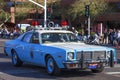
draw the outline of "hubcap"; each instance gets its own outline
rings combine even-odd
[[[52,58],[49,58],[47,64],[47,68],[49,73],[52,73],[54,69],[54,65],[53,60]]]
[[[17,56],[14,52],[13,57],[13,63],[16,64],[17,62]]]

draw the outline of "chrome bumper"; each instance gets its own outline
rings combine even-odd
[[[63,62],[63,63],[65,67],[65,68],[70,69],[92,69],[99,68],[101,64],[102,65],[105,66],[109,66],[107,61],[105,60],[100,60],[98,61],[69,61]]]

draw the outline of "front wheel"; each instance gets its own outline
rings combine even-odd
[[[46,67],[48,74],[53,75],[59,75],[60,74],[60,70],[56,64],[54,60],[51,56],[48,56],[46,60]]]
[[[104,66],[101,64],[99,68],[95,69],[92,69],[90,70],[94,73],[99,73],[103,71],[104,70]]]
[[[23,63],[19,58],[16,52],[14,51],[12,54],[12,62],[14,66],[18,67],[22,66]]]

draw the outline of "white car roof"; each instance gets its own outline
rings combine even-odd
[[[71,31],[63,30],[35,30],[41,34],[44,33],[73,33]]]

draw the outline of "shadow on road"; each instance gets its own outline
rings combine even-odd
[[[0,53],[0,58],[9,58],[9,57],[2,53]]]
[[[54,80],[58,79],[60,80],[62,78],[68,78],[72,77],[70,78],[77,77],[87,77],[97,75],[95,74],[90,71],[75,71],[77,70],[73,71],[75,70],[69,71],[71,70],[63,71],[62,70],[61,75],[57,76],[52,76],[48,74],[47,73],[45,68],[38,66],[26,63],[24,63],[22,67],[14,67],[11,62],[11,59],[7,56],[4,55],[6,54],[0,53],[0,73],[1,73],[17,77],[26,78],[30,79],[29,78],[43,79],[47,80],[46,79],[50,80]]]
[[[87,77],[97,75],[95,74],[90,71],[72,71],[74,70],[70,71],[71,70],[67,71],[63,71],[62,70],[61,75],[57,76],[52,76],[48,74],[47,73],[45,69],[45,68],[29,64],[26,64],[26,63],[22,65],[24,66],[20,67],[14,67],[11,62],[9,59],[9,62],[0,62],[1,68],[0,67],[0,72],[5,73],[3,74],[11,75],[17,77],[26,78],[30,78],[43,79],[54,80],[62,78],[68,78],[72,77],[70,78],[77,77]]]

